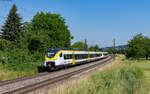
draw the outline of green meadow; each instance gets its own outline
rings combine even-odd
[[[91,74],[87,77],[81,77],[81,78],[71,82],[70,84],[64,85],[49,93],[58,94],[62,94],[63,91],[63,94],[150,94],[150,60],[126,60],[124,56],[122,55],[117,55],[116,60],[111,63],[112,64],[107,65],[104,69],[100,70],[93,74]]]

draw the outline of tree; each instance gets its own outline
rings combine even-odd
[[[97,44],[94,46],[89,47],[90,50],[101,50]]]
[[[148,37],[144,37],[144,41],[145,47],[144,45],[145,53],[144,57],[147,59],[150,57],[150,39]]]
[[[80,42],[75,42],[72,46],[72,48],[83,49],[84,49],[84,45],[85,45],[83,42],[79,41]]]
[[[144,58],[145,57],[147,59],[149,55],[150,49],[150,39],[148,37],[141,35],[143,34],[139,34],[135,36],[129,41],[128,40],[128,44],[126,50],[126,57],[129,58],[135,58],[139,59],[140,58]]]
[[[48,49],[51,48],[70,48],[71,40],[73,37],[71,35],[67,25],[66,24],[65,20],[59,14],[55,14],[40,12],[42,13],[38,13],[35,15],[30,23],[26,22],[25,22],[23,26],[24,32],[22,38],[20,40],[20,44],[25,44],[27,45],[22,47],[24,48],[28,48],[31,52],[37,51],[44,52]]]
[[[22,26],[21,19],[22,19],[17,12],[17,8],[15,4],[14,4],[11,9],[8,16],[6,21],[4,25],[3,25],[1,30],[3,31],[2,34],[2,38],[10,41],[15,41],[16,42],[20,36],[21,32],[23,31]]]
[[[66,24],[65,20],[58,14],[45,13],[41,12],[42,13],[37,13],[33,18],[32,23],[33,27],[33,31],[37,31],[37,34],[39,34],[39,32],[45,32],[49,37],[52,41],[50,43],[52,48],[53,47],[64,47],[69,48],[70,46],[71,39],[71,35],[67,25]]]
[[[109,52],[107,53],[111,54],[114,54],[115,53],[113,48],[109,48],[109,49],[103,51]]]

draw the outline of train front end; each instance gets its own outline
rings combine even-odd
[[[56,56],[57,50],[53,49],[49,49],[51,50],[48,50],[45,56],[45,61],[44,65],[47,69],[51,69],[55,68],[56,58],[57,60]]]

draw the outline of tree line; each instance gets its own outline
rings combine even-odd
[[[150,38],[147,36],[142,35],[142,33],[141,33],[139,34],[138,34],[134,36],[133,37],[133,38],[129,40],[127,45],[123,48],[118,49],[112,48],[105,50],[106,51],[110,53],[111,54],[123,54],[125,55],[127,59],[149,59],[150,57]]]
[[[67,25],[66,24],[65,20],[60,14],[56,14],[48,12],[39,12],[34,15],[30,22],[24,22],[23,24],[22,19],[23,19],[17,11],[18,10],[16,5],[14,3],[12,7],[10,10],[7,18],[4,24],[1,28],[0,37],[0,62],[6,69],[15,70],[19,71],[33,69],[31,68],[36,67],[41,64],[44,60],[44,56],[46,51],[51,48],[71,48],[84,49],[99,50],[99,49],[98,45],[94,46],[88,48],[88,47],[87,43],[81,42],[77,42],[72,45],[71,46],[71,41],[73,38]]]
[[[17,6],[14,4],[10,10],[7,18],[4,24],[1,28],[0,41],[0,63],[2,63],[5,68],[12,70],[19,70],[19,71],[28,69],[30,68],[31,69],[34,67],[38,67],[34,65],[40,65],[39,64],[44,61],[44,56],[46,51],[50,48],[70,48],[71,46],[71,39],[73,38],[71,35],[70,31],[67,26],[64,18],[59,14],[55,14],[48,12],[39,12],[34,15],[30,22],[22,22],[22,18],[17,12]],[[37,64],[37,62],[41,62],[39,63]]]
[[[94,52],[94,50],[97,51],[102,51],[102,50],[97,44],[93,46],[88,47],[88,46],[85,42],[79,41],[77,42],[75,42],[72,46],[72,48],[83,49],[93,50]]]
[[[19,48],[30,51],[31,52],[38,51],[43,52],[47,50],[48,48],[63,47],[69,47],[71,46],[71,42],[70,41],[72,37],[69,30],[67,25],[66,24],[65,19],[60,16],[62,15],[57,14],[47,13],[41,12],[36,14],[31,21],[32,22],[27,22],[23,23],[21,22],[22,18],[20,16],[17,12],[17,8],[15,3],[10,11],[8,16],[4,25],[3,25],[1,30],[3,31],[1,36],[1,39],[4,39],[0,41],[7,42],[5,43],[6,45],[8,41],[9,42],[13,44],[18,48]]]

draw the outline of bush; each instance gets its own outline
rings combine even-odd
[[[8,61],[7,55],[8,57],[8,52],[6,51],[1,51],[0,49],[0,63],[4,64],[4,63]]]
[[[0,50],[4,50],[9,48],[13,46],[12,45],[11,42],[4,39],[0,39]]]
[[[37,68],[40,64],[41,65],[40,61],[41,62],[43,57],[42,55],[38,53],[32,54],[30,54],[26,51],[19,49],[15,49],[13,50],[9,50],[9,53],[5,51],[5,53],[3,50],[3,54],[4,52],[5,54],[4,56],[0,56],[1,60],[0,61],[3,62],[3,67],[6,69],[15,71],[19,71],[32,70],[33,68]]]
[[[43,62],[45,54],[46,53],[42,53],[37,51],[35,52],[31,54],[30,55],[33,63],[34,62]]]

